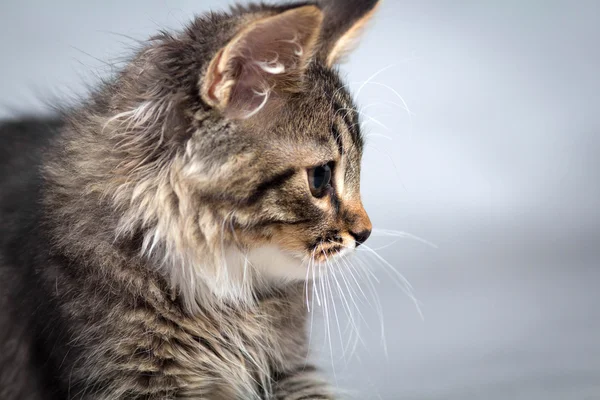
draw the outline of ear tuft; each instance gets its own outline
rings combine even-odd
[[[217,54],[210,63],[202,85],[202,97],[210,105],[220,110],[228,116],[234,118],[247,118],[254,115],[263,108],[274,95],[296,90],[301,81],[305,69],[315,51],[323,15],[317,6],[303,6],[258,20],[240,32],[222,49]]]

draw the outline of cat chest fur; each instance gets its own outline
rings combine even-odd
[[[172,300],[151,289],[142,297],[138,297],[133,303],[120,301],[110,307],[110,314],[101,318],[108,322],[101,327],[82,327],[86,335],[79,338],[78,342],[94,349],[91,356],[74,366],[74,374],[86,379],[89,388],[95,377],[88,374],[112,375],[111,386],[101,390],[118,399],[132,392],[155,398],[266,399],[274,390],[272,383],[274,377],[287,373],[289,369],[305,363],[307,352],[305,340],[305,311],[300,290],[293,290],[261,300],[255,306],[243,308],[229,308],[225,306],[207,311],[202,315],[190,316],[181,312]]]

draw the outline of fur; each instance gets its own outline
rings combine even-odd
[[[320,55],[344,34],[321,28],[325,6],[305,3],[282,6],[253,5],[198,17],[180,33],[163,33],[148,40],[121,72],[98,87],[81,105],[63,111],[53,119],[26,119],[1,124],[0,208],[0,399],[333,399],[335,393],[306,361],[306,285],[311,285],[310,264],[325,265],[337,252],[347,253],[367,237],[372,226],[360,200],[359,179],[363,140],[353,102],[336,72]],[[307,185],[307,169],[328,163],[335,164],[333,182],[324,198],[313,197]],[[273,59],[259,58],[277,48]],[[345,22],[342,30],[353,29]]]

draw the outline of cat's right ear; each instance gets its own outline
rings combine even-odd
[[[306,67],[316,50],[323,14],[318,7],[310,5],[292,9],[273,16],[266,17],[253,23],[235,36],[227,45],[218,52],[209,65],[201,86],[201,94],[204,101],[231,118],[248,118],[260,111],[271,99],[286,92],[294,92],[298,87]]]

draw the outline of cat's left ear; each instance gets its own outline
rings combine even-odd
[[[380,3],[380,0],[320,0],[319,4],[324,11],[325,17],[320,39],[321,42],[318,56],[326,65],[330,67],[342,61],[356,46],[365,28],[373,17]]]
[[[240,32],[223,48],[219,51],[210,63],[202,82],[201,96],[208,104],[217,109],[230,118],[247,118],[255,114],[280,95],[297,90],[309,61],[315,55],[323,14],[317,6],[310,5],[295,8],[256,20]]]

